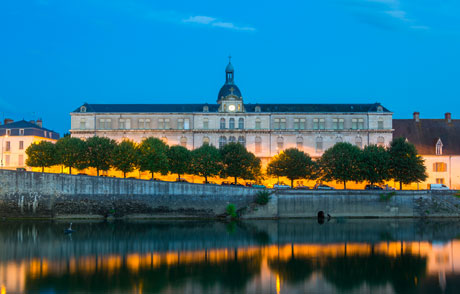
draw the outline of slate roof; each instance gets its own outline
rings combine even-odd
[[[36,136],[50,138],[48,134],[48,136],[44,136],[44,132],[51,133],[51,139],[59,139],[59,134],[53,131],[39,126],[33,123],[23,120],[19,121],[13,122],[12,123],[4,124],[0,125],[0,136],[6,135],[6,129],[11,129],[11,133],[10,136],[19,136],[19,130],[24,128],[24,136]]]
[[[413,119],[393,119],[393,125],[394,131],[393,136],[394,138],[403,137],[407,138],[409,142],[413,143],[416,147],[419,154],[424,155],[436,155],[436,144],[439,138],[440,138],[443,144],[443,150],[442,155],[460,155],[460,120],[454,120],[453,118],[450,124],[444,119],[420,119],[420,122],[417,122]]]
[[[199,113],[203,112],[203,106],[209,106],[209,112],[218,112],[219,104],[89,104],[85,103],[86,112],[94,113]],[[284,113],[336,113],[358,113],[377,112],[377,107],[381,105],[378,102],[373,104],[244,104],[246,112],[255,112],[256,106],[260,106],[261,112]],[[80,113],[81,106],[73,111],[75,113]],[[384,113],[389,113],[390,111],[384,107],[382,107]]]
[[[222,97],[226,97],[231,94],[241,98],[242,96],[240,89],[238,88],[236,84],[230,83],[225,83],[221,88],[218,94],[218,100],[222,98]]]

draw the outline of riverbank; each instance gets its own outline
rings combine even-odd
[[[154,181],[59,174],[52,174],[2,170],[0,174],[0,218],[64,218],[68,219],[87,218],[95,219],[114,218],[215,218],[224,217],[228,205],[233,203],[240,214],[241,218],[252,219],[301,218],[316,218],[320,210],[334,217],[357,218],[363,217],[392,218],[460,217],[460,200],[450,191],[437,192],[433,191],[367,191],[345,190],[324,191],[310,190],[283,190],[273,191],[269,204],[262,206],[254,204],[256,194],[260,189],[226,186]]]

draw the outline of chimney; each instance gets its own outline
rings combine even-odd
[[[36,124],[37,126],[42,127],[42,119],[37,119]]]
[[[5,125],[10,123],[14,122],[14,120],[6,118],[5,120],[4,118],[4,123]]]
[[[413,114],[413,118],[415,122],[420,122],[420,113],[418,112],[414,112]]]
[[[445,112],[445,119],[447,123],[451,123],[452,122],[451,117],[451,113],[447,112],[446,114]]]
[[[35,121],[33,120],[28,121],[32,124],[35,124]]]

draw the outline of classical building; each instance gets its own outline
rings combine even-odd
[[[7,169],[26,168],[25,164],[27,157],[25,150],[33,143],[39,142],[44,140],[54,142],[59,139],[59,134],[55,132],[42,127],[42,120],[30,121],[30,122],[23,120],[15,122],[9,119],[5,119],[3,125],[0,125],[1,152],[0,167]]]
[[[426,181],[419,184],[419,189],[425,189],[429,188],[429,184],[438,183],[445,184],[452,189],[460,189],[460,120],[455,120],[451,118],[451,113],[446,113],[444,119],[420,119],[420,112],[415,112],[412,119],[393,119],[394,138],[403,137],[416,146],[418,153],[424,158],[428,177]]]
[[[286,148],[295,147],[308,153],[313,157],[318,157],[328,148],[339,142],[349,142],[360,147],[370,144],[387,145],[392,139],[392,113],[379,103],[365,104],[258,104],[244,103],[243,94],[235,83],[234,66],[229,62],[225,71],[225,83],[219,91],[216,104],[84,104],[71,112],[71,136],[85,138],[96,135],[109,137],[119,141],[126,138],[139,142],[144,138],[152,136],[160,138],[171,145],[179,144],[193,150],[206,142],[219,147],[231,142],[239,142],[265,162],[274,155]]]

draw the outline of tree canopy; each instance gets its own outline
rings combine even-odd
[[[344,185],[344,189],[346,189],[346,181],[361,181],[360,166],[360,161],[361,151],[358,147],[348,143],[341,142],[336,144],[331,148],[325,151],[320,160],[322,179],[327,181],[334,180],[338,182],[342,182]]]
[[[69,168],[69,174],[73,173],[72,172],[72,168],[83,169],[87,168],[89,164],[89,160],[87,152],[87,147],[86,142],[78,138],[66,136],[58,140],[55,145],[58,162],[59,163]]]
[[[223,168],[221,175],[225,177],[233,177],[235,181],[235,184],[237,184],[237,179],[240,178],[254,180],[261,175],[261,164],[260,159],[253,154],[247,151],[245,147],[241,144],[232,142],[227,144],[220,149],[221,154],[222,158]]]
[[[273,158],[268,165],[267,169],[267,173],[270,175],[287,177],[291,182],[291,187],[293,187],[294,180],[303,178],[308,179],[314,179],[316,174],[316,164],[312,161],[311,157],[307,154],[295,148],[290,148],[285,150],[278,155]]]
[[[25,151],[27,155],[26,165],[33,167],[41,167],[43,173],[45,167],[50,167],[58,163],[58,159],[56,155],[56,147],[53,143],[46,141],[39,141],[41,142],[31,144]]]
[[[369,145],[364,147],[363,151],[361,153],[360,167],[362,179],[372,184],[381,184],[385,181],[390,179],[390,174],[389,170],[390,166],[390,155],[384,147],[373,145]]]
[[[217,176],[222,169],[221,156],[219,149],[211,145],[207,144],[203,144],[202,146],[192,151],[192,161],[191,165],[193,174],[204,177],[206,184],[208,181],[208,177]]]
[[[159,172],[163,175],[168,174],[169,164],[167,152],[168,152],[168,147],[161,139],[150,137],[143,140],[138,147],[139,157],[139,169],[142,171],[149,171],[151,174],[153,180],[154,176],[154,172]]]
[[[128,140],[124,140],[115,146],[112,153],[112,164],[114,168],[123,172],[123,175],[126,179],[126,173],[132,172],[138,163],[138,154],[136,148],[135,142]]]
[[[189,172],[191,168],[190,169],[191,159],[191,152],[186,148],[177,144],[176,146],[171,146],[168,151],[168,155],[169,167],[170,172],[178,174],[178,180],[180,180],[182,175]]]
[[[112,162],[112,157],[113,150],[116,146],[116,142],[114,140],[104,137],[93,136],[87,139],[86,142],[87,150],[87,154],[89,162],[89,167],[96,168],[97,176],[99,176],[99,170],[105,171],[109,170],[111,166]]]
[[[400,189],[402,189],[402,185],[426,180],[427,177],[426,172],[426,168],[424,164],[424,160],[419,156],[414,145],[406,141],[406,138],[397,138],[392,141],[388,151],[390,155],[390,173],[392,178],[396,181],[400,183]]]

